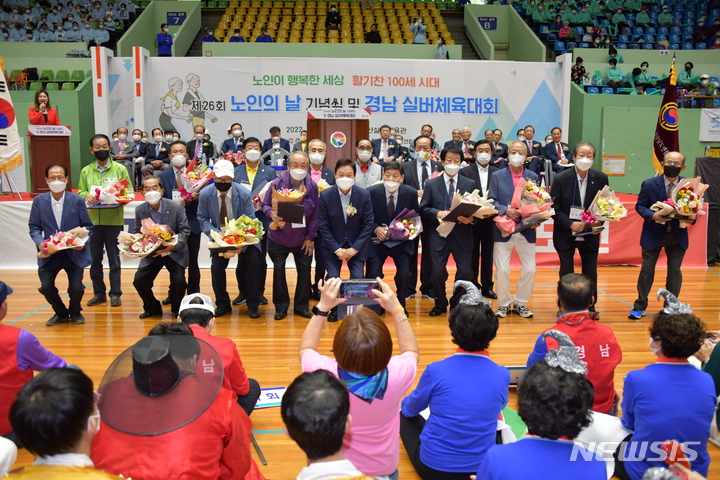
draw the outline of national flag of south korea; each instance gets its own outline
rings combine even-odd
[[[22,164],[21,148],[17,125],[15,110],[10,95],[6,79],[3,75],[0,75],[0,175],[3,175],[13,170]],[[4,64],[1,56],[0,59],[0,71],[4,72]]]

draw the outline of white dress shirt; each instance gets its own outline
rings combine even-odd
[[[51,193],[51,203],[54,216],[55,217],[58,231],[61,231],[62,225],[62,217],[64,202],[64,197],[65,195],[63,191],[63,194],[60,200],[56,200]]]
[[[417,165],[418,183],[421,191],[424,187],[422,183],[422,179],[423,165],[427,165],[428,178],[429,180],[433,173],[432,170],[432,165],[430,160],[423,161],[418,158]]]
[[[482,191],[481,193],[484,195],[488,193],[489,171],[489,166],[484,167],[476,163],[479,175]]]

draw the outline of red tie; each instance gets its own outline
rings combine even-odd
[[[562,157],[561,143],[557,143],[557,153],[558,159],[561,159]]]
[[[464,142],[464,151],[465,155],[469,155],[468,144],[468,142]]]

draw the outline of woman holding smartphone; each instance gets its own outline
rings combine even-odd
[[[378,278],[378,288],[372,290],[376,302],[388,312],[387,317],[391,318],[396,330],[400,354],[392,356],[393,345],[389,330],[380,317],[367,308],[362,308],[345,318],[336,332],[333,343],[334,358],[319,354],[317,350],[328,312],[346,300],[338,298],[342,279],[334,278],[318,285],[321,295],[319,302],[300,342],[299,353],[303,371],[308,372],[324,369],[344,381],[350,392],[350,413],[352,417],[351,433],[345,438],[343,450],[346,457],[365,475],[395,480],[398,476],[399,450],[399,401],[411,386],[416,374],[419,357],[419,348],[402,306],[391,288]]]
[[[28,115],[30,124],[35,125],[60,125],[59,117],[57,111],[50,106],[49,94],[44,88],[36,91],[34,98],[34,106],[29,109]]]

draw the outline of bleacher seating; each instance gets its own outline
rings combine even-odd
[[[436,3],[382,2],[382,8],[376,7],[374,12],[361,10],[360,2],[338,1],[332,3],[337,5],[341,20],[340,30],[326,30],[325,21],[330,2],[324,1],[305,1],[301,2],[260,0],[227,1],[227,7],[215,31],[215,36],[221,41],[227,41],[235,29],[240,29],[240,33],[248,42],[254,42],[263,26],[267,27],[268,34],[278,43],[365,43],[365,34],[369,31],[372,24],[376,24],[383,44],[406,44],[412,41],[413,35],[409,28],[412,18],[422,16],[427,27],[426,34],[429,43],[434,44],[441,36],[449,46],[455,44],[449,32]]]

